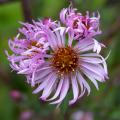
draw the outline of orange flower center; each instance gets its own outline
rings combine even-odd
[[[64,48],[59,48],[54,54],[52,60],[52,64],[53,68],[55,68],[58,72],[59,73],[62,75],[63,74],[67,74],[71,72],[74,72],[75,70],[78,66],[78,59],[79,61],[78,53],[72,48],[68,46]]]
[[[38,48],[42,48],[43,46],[43,44],[38,43],[38,42],[33,40],[33,41],[30,42],[30,46],[28,46],[28,49],[31,49],[32,46],[34,46]]]

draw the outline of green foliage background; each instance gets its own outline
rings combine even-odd
[[[108,64],[109,76],[110,79],[104,84],[99,83],[100,89],[98,92],[91,83],[92,91],[90,96],[85,97],[78,101],[75,105],[71,106],[67,105],[69,97],[71,97],[71,93],[68,95],[63,103],[60,107],[60,110],[56,110],[54,106],[47,103],[42,103],[44,102],[38,100],[38,96],[32,94],[32,90],[30,86],[27,85],[23,76],[18,75],[14,72],[11,72],[7,59],[4,53],[4,50],[9,50],[8,45],[8,39],[13,37],[17,34],[18,28],[21,26],[18,21],[24,21],[23,11],[21,5],[21,0],[10,0],[4,4],[0,4],[0,120],[19,120],[20,116],[23,111],[32,111],[33,116],[28,120],[60,120],[64,119],[67,120],[71,119],[71,114],[79,110],[86,112],[92,112],[93,114],[94,120],[120,120],[120,91],[119,93],[120,87],[120,29],[119,31],[120,26],[120,22],[116,22],[120,20],[120,0],[74,0],[75,4],[79,11],[85,13],[87,10],[91,12],[99,10],[101,17],[101,27],[103,34],[97,38],[100,41],[105,43],[107,47],[104,51],[103,55],[107,56],[108,53],[111,49],[111,53],[107,61]],[[59,19],[59,14],[60,10],[64,7],[68,7],[69,3],[67,0],[30,0],[30,6],[32,13],[33,20],[44,17],[52,17],[55,21],[55,19]],[[10,91],[15,89],[19,90],[23,94],[24,98],[21,102],[16,102],[11,99],[10,95]],[[111,36],[111,31],[113,33]]]

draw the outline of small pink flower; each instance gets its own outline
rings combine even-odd
[[[62,11],[60,13],[60,19],[63,24],[68,28],[69,34],[74,33],[74,39],[77,40],[83,39],[87,37],[89,38],[101,33],[101,31],[99,29],[99,22],[100,16],[98,12],[98,16],[95,16],[94,12],[92,17],[91,18],[88,11],[87,14],[84,16],[80,13],[77,12],[77,9],[75,9],[70,6],[68,7],[70,8],[66,8],[62,9]]]
[[[10,92],[10,96],[13,100],[14,101],[18,102],[21,101],[23,96],[21,92],[17,90],[13,90]]]
[[[20,117],[19,120],[31,120],[32,117],[33,119],[33,111],[27,110],[25,110],[20,113]]]
[[[71,120],[93,120],[93,113],[91,112],[85,112],[80,110],[75,112],[71,115]]]

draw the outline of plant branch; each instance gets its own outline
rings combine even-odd
[[[25,21],[30,22],[32,22],[32,15],[30,7],[30,0],[21,0],[22,10],[23,8],[23,13]]]
[[[68,2],[74,6],[75,6],[75,0],[65,0]]]
[[[5,68],[4,70],[4,66],[1,64],[0,63],[1,68],[0,66],[0,79],[3,81],[1,82],[8,83],[10,82],[10,78],[6,70]]]

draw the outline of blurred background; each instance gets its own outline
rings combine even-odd
[[[32,94],[32,89],[25,81],[25,77],[17,74],[10,69],[9,64],[3,50],[9,50],[8,45],[8,38],[12,38],[16,35],[18,31],[18,27],[20,27],[19,21],[27,21],[31,22],[32,19],[36,19],[44,17],[52,17],[53,20],[59,19],[59,14],[60,10],[64,7],[68,7],[70,0],[0,0],[0,120],[120,120],[120,61],[120,0],[71,0],[74,6],[78,8],[80,12],[85,13],[88,9],[88,11],[93,12],[99,10],[101,17],[101,28],[104,33],[100,36],[96,38],[108,47],[101,53],[106,57],[111,49],[111,54],[107,60],[110,80],[103,84],[99,83],[100,90],[98,92],[91,83],[92,91],[90,96],[84,97],[75,104],[68,107],[67,103],[70,95],[68,95],[60,107],[60,109],[55,109],[56,107],[43,102],[38,100],[38,96]]]

